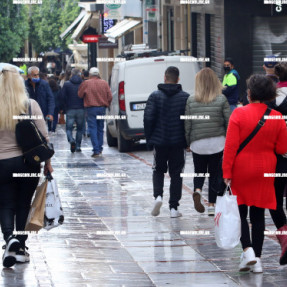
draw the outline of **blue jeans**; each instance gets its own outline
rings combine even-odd
[[[51,131],[55,132],[56,131],[56,127],[58,123],[58,116],[59,110],[60,109],[56,108],[54,110],[53,118],[53,122],[49,121],[48,122],[48,130]]]
[[[84,109],[71,109],[66,112],[66,128],[67,138],[70,143],[72,142],[76,142],[76,149],[81,147],[81,144],[84,127],[85,111]],[[73,125],[75,121],[76,123],[77,128],[76,137],[76,141],[73,137]]]
[[[93,146],[93,151],[96,155],[97,154],[101,153],[103,149],[103,145],[104,125],[104,120],[101,120],[97,119],[97,116],[101,116],[105,115],[106,111],[106,107],[90,107],[86,109],[87,111],[87,117],[88,127],[90,134],[91,141]]]

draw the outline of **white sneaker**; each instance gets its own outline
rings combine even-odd
[[[255,265],[251,266],[251,271],[254,273],[263,273],[263,270],[261,260],[259,257],[256,257],[257,262],[256,263]]]
[[[154,206],[151,213],[152,216],[158,216],[160,213],[160,209],[162,205],[162,197],[160,196],[158,196],[155,200]]]
[[[23,263],[30,262],[30,257],[29,253],[24,249],[28,249],[29,248],[25,246],[25,248],[20,248],[18,252],[16,252],[16,263]]]
[[[2,258],[3,262],[3,266],[7,268],[12,267],[16,262],[16,252],[18,252],[20,247],[20,243],[18,240],[18,239],[11,235],[8,239],[8,241],[5,247],[5,250]]]
[[[174,209],[173,207],[170,211],[170,217],[172,218],[181,217],[182,215],[179,211]]]
[[[253,248],[249,247],[246,251],[241,254],[241,261],[239,267],[239,271],[243,272],[244,271],[248,271],[252,268],[249,266],[256,264],[257,262]]]
[[[213,206],[208,206],[208,216],[214,216],[215,212],[215,207]]]

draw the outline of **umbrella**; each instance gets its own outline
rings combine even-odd
[[[59,54],[53,51],[48,51],[50,52],[45,52],[44,55],[47,56],[59,56]]]
[[[15,65],[14,65],[7,63],[2,63],[4,62],[0,63],[0,73],[4,67],[7,66],[15,68],[18,72],[19,70],[19,73],[24,73],[24,71]]]

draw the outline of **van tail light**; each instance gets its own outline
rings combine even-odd
[[[124,81],[120,82],[119,85],[118,96],[119,102],[119,106],[120,110],[125,111],[126,111],[125,102],[125,96],[124,83],[125,85]]]

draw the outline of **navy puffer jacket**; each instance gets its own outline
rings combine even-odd
[[[144,113],[144,128],[147,144],[160,147],[175,146],[184,148],[187,147],[184,128],[184,120],[180,119],[180,115],[184,117],[186,102],[190,94],[182,91],[182,88],[180,84],[158,84],[158,91],[153,92],[148,99]]]
[[[29,79],[25,81],[26,88],[29,94],[29,98],[36,100],[41,108],[41,109],[44,116],[45,117],[48,115],[53,115],[54,113],[55,104],[54,100],[54,96],[49,85],[46,81],[41,79],[39,83],[36,83],[35,87],[35,91],[31,83],[31,79]]]
[[[65,104],[66,110],[75,109],[84,109],[83,99],[79,98],[78,95],[79,86],[81,85],[82,81],[81,77],[77,75],[75,75],[70,78],[70,80],[65,82],[62,89],[62,96],[64,104]]]

